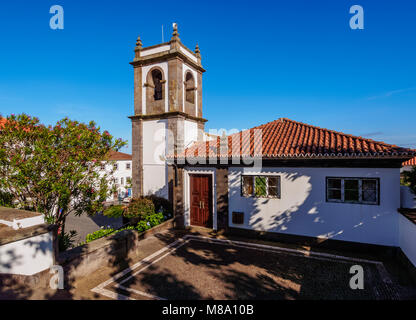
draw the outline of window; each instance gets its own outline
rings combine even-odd
[[[379,178],[331,178],[327,178],[327,201],[330,202],[356,203],[369,204],[379,204]]]
[[[232,223],[235,224],[244,224],[244,213],[242,212],[232,212]]]
[[[242,176],[242,195],[245,197],[271,198],[280,198],[280,176]]]
[[[126,164],[126,168],[127,170],[131,169],[131,164],[129,163]]]
[[[117,171],[118,169],[118,165],[116,162],[113,166],[114,171]]]
[[[186,97],[186,101],[192,104],[196,103],[195,102],[195,82],[193,76],[189,71],[186,75],[185,81]]]
[[[105,170],[105,163],[101,163],[100,165],[100,169],[103,170]]]
[[[120,183],[123,187],[124,183],[124,178],[123,177],[119,178],[121,179],[120,182]]]
[[[162,81],[163,77],[161,71],[156,69],[152,71],[152,78],[154,86],[154,99],[155,101],[164,99],[163,98],[163,94]]]

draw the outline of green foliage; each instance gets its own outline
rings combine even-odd
[[[162,214],[164,213],[158,212],[160,213],[155,213],[147,215],[142,217],[143,219],[139,221],[136,226],[128,226],[120,229],[114,230],[113,228],[101,229],[92,233],[87,235],[85,243],[88,243],[94,240],[107,236],[115,234],[124,230],[135,230],[139,232],[143,232],[152,228],[160,224],[168,218]],[[85,244],[82,243],[78,245]]]
[[[137,218],[141,219],[145,216],[152,214],[154,214],[155,210],[155,207],[152,201],[152,200],[145,198],[141,198],[137,199],[133,199],[129,204],[124,212],[124,217],[129,218]]]
[[[87,243],[100,238],[118,233],[125,230],[133,230],[136,228],[133,226],[129,226],[119,229],[108,228],[106,229],[101,229],[87,235],[85,243]],[[81,245],[84,244],[84,243],[79,244]]]
[[[150,199],[153,203],[155,208],[155,212],[161,212],[167,214],[172,214],[173,212],[173,207],[172,203],[168,200],[164,198],[155,196],[156,195],[152,195],[147,197],[146,198]]]
[[[137,231],[142,232],[143,232],[149,229],[162,223],[165,219],[163,213],[159,212],[161,213],[156,213],[149,215],[145,216],[144,219],[140,220],[137,225],[136,227]]]
[[[416,196],[416,166],[415,166],[413,167],[412,167],[411,171],[404,171],[403,174],[403,180],[405,184],[409,186],[409,187]]]
[[[74,246],[74,242],[75,242],[74,238],[76,237],[77,233],[75,230],[71,230],[69,233],[65,232],[58,235],[58,239],[59,249],[60,252],[64,251]]]
[[[119,218],[123,216],[124,208],[126,208],[122,205],[114,205],[116,206],[112,206],[104,210],[103,215],[104,215],[111,218]]]
[[[63,226],[66,216],[72,212],[78,215],[83,213],[94,214],[103,209],[103,204],[109,193],[108,187],[111,177],[107,175],[100,176],[101,163],[107,162],[107,156],[111,150],[118,150],[126,144],[120,139],[115,140],[106,130],[102,134],[93,121],[88,124],[72,121],[67,118],[60,121],[54,126],[44,127],[37,118],[22,114],[17,116],[12,115],[7,118],[0,135],[0,189],[10,193],[17,206],[44,213],[46,221]]]
[[[4,192],[0,190],[0,206],[6,207],[10,207],[10,208],[14,207],[13,204],[13,197],[11,193],[5,192]]]
[[[115,231],[113,228],[109,228],[107,229],[101,229],[89,234],[87,234],[86,239],[86,243],[88,243],[94,240],[101,238],[110,234],[114,232]]]

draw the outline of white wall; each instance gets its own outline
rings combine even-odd
[[[184,144],[185,148],[189,147],[192,143],[192,142],[197,141],[198,137],[198,126],[196,122],[185,120],[184,123]]]
[[[410,221],[405,217],[399,213],[399,234],[400,232],[399,241],[399,245],[402,250],[408,258],[413,264],[416,268],[416,225]]]
[[[167,167],[164,159],[166,155],[166,150],[167,146],[166,139],[166,132],[168,124],[168,120],[152,120],[152,121],[143,121],[143,186],[145,195],[154,194],[163,197],[168,198],[167,173]]]
[[[229,168],[229,225],[232,227],[307,236],[394,246],[398,245],[398,209],[400,205],[399,176],[399,169],[339,168],[263,168],[258,171],[248,168]],[[380,178],[380,205],[369,205],[326,202],[326,180],[327,176],[340,177],[365,177]],[[277,174],[281,176],[281,199],[247,198],[241,196],[241,174],[244,169],[246,174]],[[233,211],[245,212],[245,225],[233,225],[231,219]]]
[[[414,166],[403,166],[400,171],[402,172],[407,171],[411,171],[413,167]]]
[[[400,186],[400,191],[401,203],[400,207],[403,208],[416,208],[416,195],[412,193],[411,189],[409,187],[405,186]]]
[[[170,45],[163,45],[165,46],[160,46],[155,48],[147,49],[142,49],[142,52],[141,50],[140,55],[141,57],[149,55],[166,51],[169,51],[170,49]]]
[[[50,268],[53,264],[53,236],[51,232],[10,243],[0,246],[0,273],[9,274],[32,275]]]
[[[192,54],[187,50],[184,47],[180,46],[179,48],[182,53],[185,54],[185,55],[196,63],[197,63],[198,59]]]

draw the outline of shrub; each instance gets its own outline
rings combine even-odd
[[[138,199],[133,199],[129,204],[123,214],[125,218],[137,218],[141,219],[146,216],[152,214],[154,214],[155,210],[155,207],[151,199],[145,198],[140,198]]]
[[[139,232],[143,232],[149,229],[162,223],[165,219],[163,213],[159,212],[161,213],[156,213],[149,215],[145,216],[142,220],[139,221],[136,227],[136,228]]]
[[[146,197],[152,201],[155,207],[155,212],[170,213],[170,215],[173,211],[173,207],[172,203],[168,200],[164,198],[155,196],[156,195],[153,195]]]
[[[104,215],[110,218],[119,218],[123,216],[123,213],[125,209],[126,208],[122,205],[115,205],[117,206],[112,206],[104,210],[103,215]]]
[[[105,229],[101,229],[89,234],[87,234],[86,239],[86,243],[88,243],[94,240],[101,238],[110,234],[115,231],[113,228],[109,228]]]
[[[13,207],[13,197],[10,193],[6,192],[4,192],[0,190],[0,206],[9,207]]]
[[[415,166],[409,171],[404,171],[403,174],[404,178],[404,182],[412,191],[416,196],[416,166]]]
[[[168,218],[161,212],[157,213],[154,213],[143,216],[141,220],[137,224],[136,226],[128,226],[120,229],[114,230],[113,228],[101,229],[92,233],[87,235],[85,243],[81,243],[78,245],[82,245],[98,239],[104,237],[115,234],[124,230],[136,230],[139,232],[143,232],[152,228],[164,222]]]
[[[71,230],[68,234],[67,232],[58,235],[58,241],[59,251],[61,252],[66,250],[74,246],[74,242],[75,242],[74,238],[76,237],[77,233],[75,230]]]
[[[136,230],[140,232],[143,232],[151,228],[150,223],[148,221],[142,220],[140,221],[139,221],[136,227]]]
[[[100,238],[126,230],[132,230],[136,229],[132,226],[127,226],[127,227],[119,229],[116,229],[116,230],[112,228],[102,229],[96,231],[92,233],[87,235],[85,243],[87,243],[92,242],[90,241],[96,240]],[[79,244],[81,245],[84,244],[84,243]]]

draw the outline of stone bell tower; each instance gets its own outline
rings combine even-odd
[[[133,155],[132,176],[133,197],[143,196],[153,194],[166,198],[171,198],[172,180],[166,161],[166,155],[185,148],[195,141],[204,139],[204,125],[206,120],[202,118],[202,75],[205,71],[201,64],[201,57],[198,44],[194,52],[181,43],[176,23],[174,24],[172,37],[169,42],[143,48],[140,36],[137,40],[134,60],[130,63],[134,69],[134,115],[129,117],[132,122],[132,151]]]

